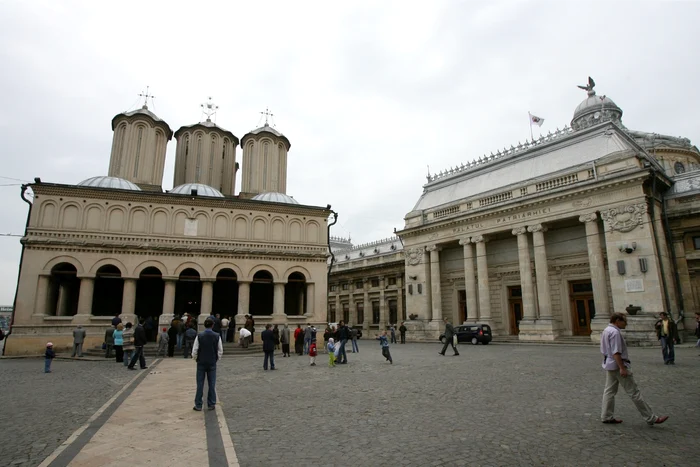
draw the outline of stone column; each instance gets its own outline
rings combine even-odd
[[[379,305],[380,303],[379,312],[380,310],[379,319],[379,332],[386,328],[387,320],[387,310],[385,292],[385,279],[381,277],[380,282],[380,292]]]
[[[364,317],[363,326],[363,334],[367,335],[369,327],[372,317],[373,313],[369,299],[369,294],[367,290],[367,286],[363,284],[363,288],[364,292],[363,297]]]
[[[442,301],[441,292],[441,279],[439,257],[440,247],[436,245],[431,245],[426,248],[430,255],[431,285],[431,304],[432,306],[431,321],[442,321],[442,309],[441,305]]]
[[[404,289],[400,276],[397,280],[397,320],[400,322],[404,321],[403,310],[403,291]]]
[[[285,283],[274,283],[273,313],[273,316],[280,318],[285,316]],[[302,299],[303,301],[303,294]]]
[[[88,323],[92,314],[92,309],[95,277],[82,277],[80,281],[80,286],[77,313],[73,321],[77,323]]]
[[[473,253],[474,255],[473,246],[469,237],[460,239],[459,243],[463,246],[464,267],[465,279],[466,305],[466,321],[471,323],[478,320],[477,298],[476,287],[476,283]]]
[[[544,232],[548,229],[539,224],[528,227],[528,231],[532,233],[534,250],[536,274],[537,286],[538,293],[537,295],[539,307],[539,318],[545,320],[552,320],[552,311],[547,259],[544,237]]]
[[[178,278],[163,278],[164,282],[164,293],[162,314],[159,319],[159,326],[168,326],[174,317],[175,300],[177,283]],[[204,320],[198,319],[198,323],[202,321]]]
[[[200,305],[200,316],[206,317],[212,315],[213,297],[213,281],[209,280],[201,280],[202,285]],[[200,321],[204,320],[197,320]]]
[[[340,292],[338,292],[338,293],[335,297],[335,312],[336,316],[335,317],[334,322],[340,322],[342,319],[342,313],[340,299]]]
[[[307,283],[306,288],[306,306],[305,316],[310,317],[315,317],[315,306],[316,302],[315,291],[315,283]]]
[[[517,236],[519,263],[519,268],[521,280],[523,307],[523,321],[521,321],[521,332],[522,330],[522,322],[533,322],[536,318],[536,310],[531,268],[529,245],[527,234],[527,230],[524,226],[512,230],[512,234]]]
[[[357,312],[355,305],[354,296],[355,287],[354,282],[349,285],[349,320],[352,325],[358,325]]]
[[[137,280],[132,278],[124,278],[122,302],[122,305],[120,317],[125,325],[128,322],[135,323],[135,314],[134,316],[137,285]]]
[[[50,280],[50,276],[44,275],[39,275],[38,278],[37,289],[35,297],[35,307],[34,314],[41,318],[49,313],[47,307]]]
[[[247,314],[249,314],[250,296],[250,282],[238,281],[239,286],[238,303],[237,316],[242,319]]]
[[[476,249],[479,299],[478,316],[478,320],[490,324],[491,316],[490,293],[488,273],[488,265],[486,249],[485,245],[488,239],[481,235],[470,238],[471,242],[476,244]]]
[[[593,212],[579,216],[579,221],[584,223],[587,243],[589,263],[596,315],[591,323],[591,338],[596,341],[600,341],[600,332],[607,326],[611,312],[608,297],[608,292],[607,281],[605,275],[604,263],[599,231],[598,216],[596,212]]]

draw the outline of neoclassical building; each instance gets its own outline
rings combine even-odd
[[[137,316],[162,324],[185,312],[196,315],[215,313],[234,317],[240,324],[244,314],[254,314],[258,333],[266,323],[324,324],[327,308],[328,216],[331,208],[302,205],[285,193],[289,139],[267,124],[243,136],[242,193],[235,195],[237,137],[208,119],[173,131],[145,105],[139,110],[119,114],[111,121],[114,135],[108,176],[93,177],[76,185],[47,183],[40,180],[23,187],[22,198],[30,204],[26,233],[22,239],[23,249],[13,326],[5,348],[6,354],[38,354],[50,339],[59,350],[72,345],[72,331],[78,323],[87,329],[87,345],[100,344],[112,317],[120,312],[124,321],[134,321]],[[174,188],[166,193],[161,190],[167,143],[174,135],[177,141]],[[34,192],[33,202],[24,195],[28,188]]]
[[[688,139],[630,130],[622,124],[622,110],[609,97],[597,95],[590,82],[585,99],[576,107],[570,126],[429,176],[415,207],[405,216],[405,227],[398,234],[404,242],[406,285],[406,312],[419,315],[417,320],[408,322],[413,329],[422,329],[427,340],[436,337],[444,315],[454,322],[481,322],[490,324],[496,335],[519,335],[520,340],[552,340],[562,336],[589,336],[596,341],[613,311],[626,313],[630,305],[641,308],[629,320],[627,340],[640,343],[656,341],[652,324],[660,311],[667,311],[684,325],[691,326],[698,302],[700,259],[700,224],[697,216],[700,192],[700,152]]]
[[[389,324],[396,324],[406,319],[403,246],[398,236],[355,246],[348,240],[340,238],[331,238],[331,246],[334,257],[329,280],[328,317],[329,322],[345,321],[355,327],[361,327],[365,336],[371,337],[380,330],[386,329]]]

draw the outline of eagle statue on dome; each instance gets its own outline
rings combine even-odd
[[[585,90],[589,93],[594,92],[593,89],[595,87],[595,83],[593,79],[589,76],[588,79],[588,84],[584,86],[578,85],[576,86],[579,88],[583,90]]]

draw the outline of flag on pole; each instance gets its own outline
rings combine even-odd
[[[528,112],[530,120],[530,124],[532,125],[536,125],[539,127],[541,127],[544,121],[544,119],[534,115]]]

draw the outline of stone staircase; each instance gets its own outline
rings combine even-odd
[[[502,336],[493,336],[492,344],[533,344],[540,345],[544,344],[555,345],[578,345],[595,346],[600,345],[590,340],[590,336],[560,336],[552,341],[543,340],[533,341],[525,341],[519,340],[518,336],[512,335],[506,335]]]
[[[223,358],[235,356],[255,355],[263,353],[262,347],[262,343],[257,342],[249,344],[248,348],[239,348],[237,343],[224,343],[224,353]],[[83,355],[87,357],[98,358],[100,357],[104,358],[105,351],[99,346],[84,349]],[[149,343],[144,346],[144,356],[151,359],[156,357],[158,346],[154,343]],[[176,348],[174,356],[177,357],[182,357],[182,351]]]

